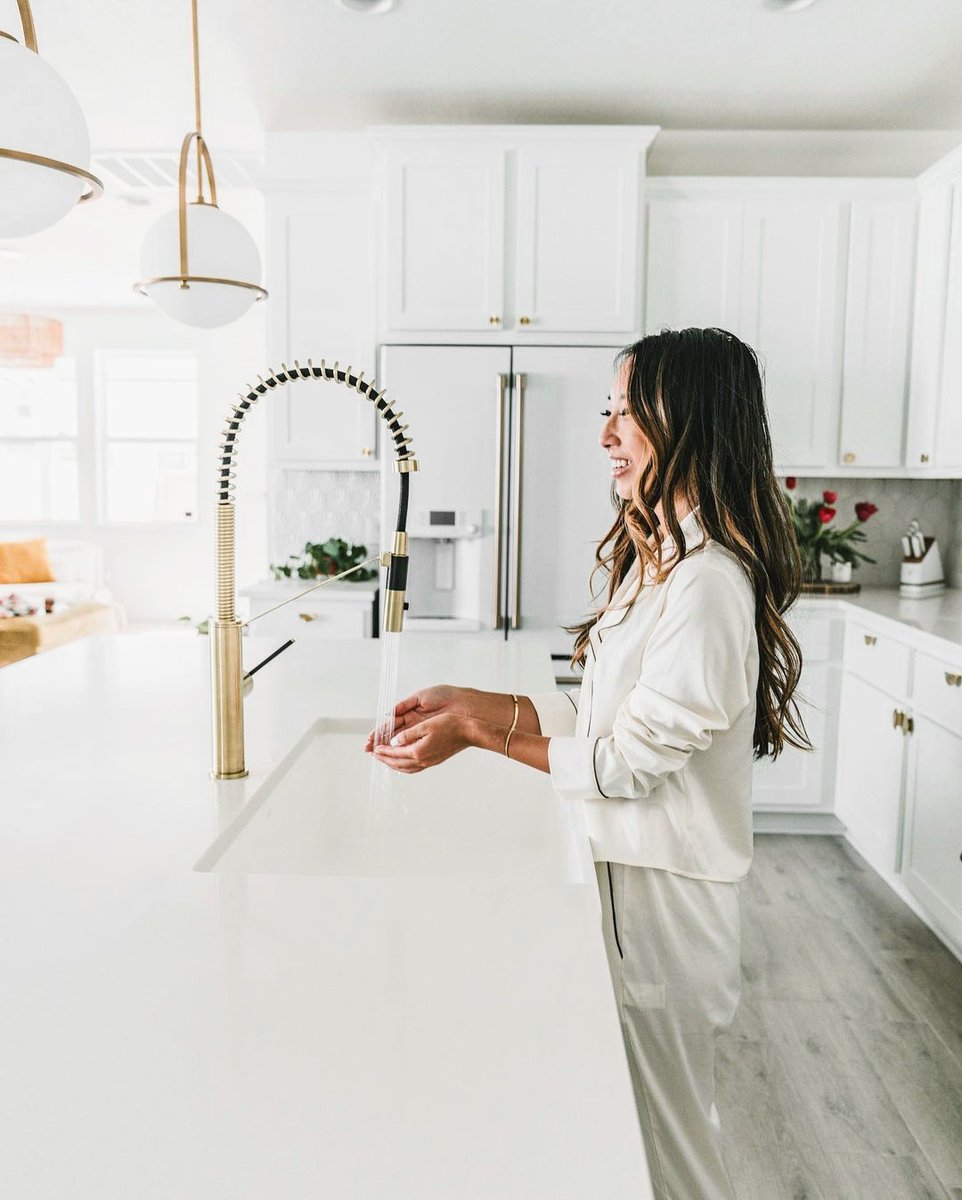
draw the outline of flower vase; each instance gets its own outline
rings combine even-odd
[[[821,582],[822,575],[821,556],[819,551],[812,547],[801,546],[802,582],[812,584]]]
[[[830,577],[832,582],[844,584],[852,582],[852,564],[849,562],[832,562],[830,570]]]

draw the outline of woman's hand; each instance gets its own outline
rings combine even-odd
[[[444,711],[441,715],[423,717],[394,735],[389,745],[377,745],[373,749],[376,760],[398,771],[405,773],[418,773],[429,767],[437,765],[472,744],[469,721],[466,716]]]
[[[394,734],[411,729],[430,718],[445,715],[466,717],[471,715],[470,690],[446,685],[437,685],[424,689],[405,699],[399,701],[395,709]],[[374,748],[375,730],[368,735],[365,751],[370,753]]]

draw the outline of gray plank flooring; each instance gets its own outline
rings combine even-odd
[[[962,1200],[962,965],[844,840],[833,836],[755,835],[755,862],[743,890],[742,1002],[732,1028],[720,1040],[716,1075],[726,1157],[739,1200]]]

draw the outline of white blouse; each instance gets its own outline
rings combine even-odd
[[[634,604],[628,604],[637,584],[637,564],[632,568],[607,611],[591,631],[581,689],[531,696],[544,735],[550,737],[548,752],[551,780],[561,797],[581,802],[595,860],[658,868],[694,878],[735,882],[745,877],[752,858],[752,762],[758,659],[753,588],[735,555],[710,540],[674,568],[663,583],[647,582]],[[695,512],[681,523],[689,552],[705,540]],[[664,555],[672,554],[672,542],[665,540]]]

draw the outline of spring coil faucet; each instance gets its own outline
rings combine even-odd
[[[402,631],[408,563],[407,521],[410,473],[419,469],[411,447],[412,439],[404,435],[409,427],[401,424],[402,412],[395,412],[383,391],[359,373],[321,359],[318,367],[309,358],[306,367],[299,363],[273,371],[239,395],[239,403],[232,405],[223,430],[218,462],[216,558],[216,616],[210,621],[212,732],[212,778],[237,779],[247,776],[244,748],[243,700],[253,687],[253,674],[290,643],[286,644],[244,675],[242,660],[243,623],[236,617],[234,495],[236,474],[234,470],[236,446],[243,418],[260,397],[282,385],[304,379],[322,379],[348,386],[373,403],[391,433],[395,455],[394,468],[400,476],[399,508],[391,552],[384,552],[378,561],[388,570],[384,607],[384,632]]]

